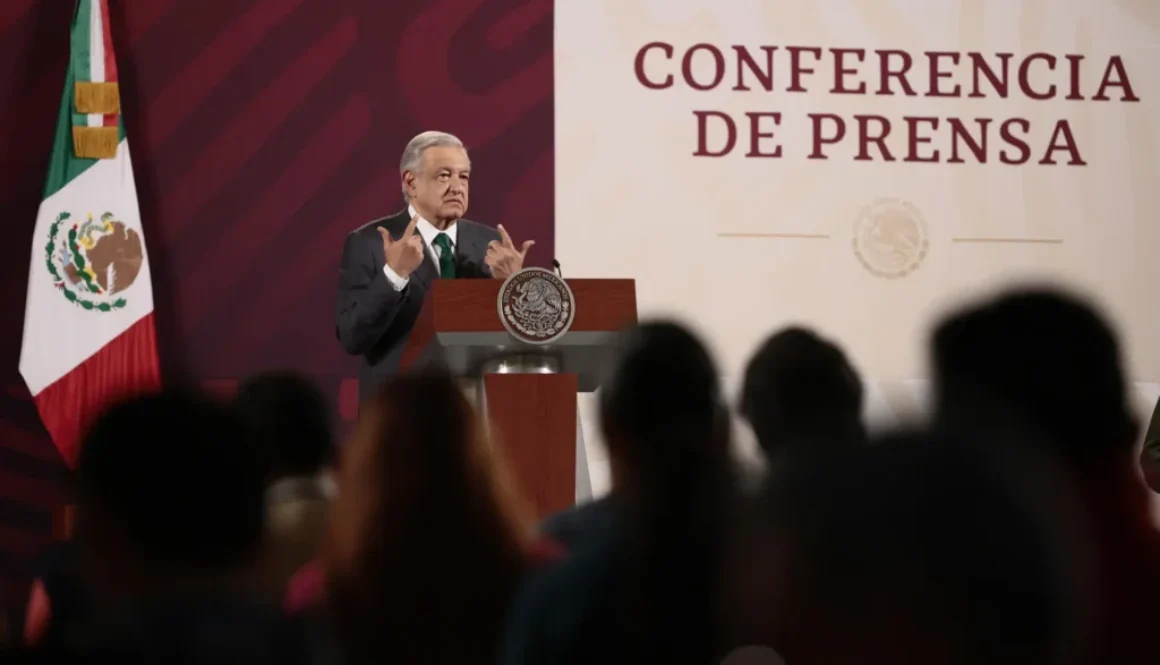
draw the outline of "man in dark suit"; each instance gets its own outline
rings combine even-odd
[[[374,220],[350,233],[343,248],[336,306],[336,333],[346,352],[364,357],[360,373],[360,400],[365,400],[381,382],[398,371],[406,341],[433,280],[453,278],[505,278],[522,269],[524,258],[535,241],[526,241],[517,248],[501,225],[498,230],[461,218],[467,212],[471,164],[461,140],[447,133],[430,131],[414,136],[405,149],[399,166],[407,208],[392,216]],[[432,363],[438,354],[429,354],[419,362]]]

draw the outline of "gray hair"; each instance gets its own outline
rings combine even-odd
[[[423,154],[428,148],[444,146],[454,147],[466,150],[461,140],[457,137],[449,133],[432,130],[421,133],[412,138],[405,147],[400,162],[400,177],[407,171],[416,172],[419,168]],[[401,186],[404,202],[409,203],[405,182]]]

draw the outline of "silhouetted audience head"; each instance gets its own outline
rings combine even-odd
[[[967,309],[943,322],[934,333],[932,345],[938,416],[944,423],[965,428],[980,417],[980,408],[1004,410],[1042,432],[1056,452],[1073,461],[1131,455],[1139,428],[1130,411],[1118,345],[1112,328],[1093,307],[1076,298],[1048,290],[1013,291]]]
[[[355,434],[344,450],[330,538],[325,550],[329,603],[351,648],[361,657],[386,658],[387,662],[485,662],[494,657],[498,630],[516,584],[526,565],[525,545],[532,532],[520,516],[472,406],[453,379],[444,375],[417,375],[392,379],[363,407]]]
[[[310,379],[294,373],[271,373],[250,378],[240,385],[234,399],[234,404],[245,421],[260,450],[266,451],[270,458],[272,481],[285,477],[315,475],[332,464],[334,455],[331,418],[325,397]]]
[[[721,400],[717,370],[706,348],[693,334],[678,324],[663,321],[642,324],[623,333],[619,339],[615,368],[602,384],[599,397],[600,417],[613,468],[614,481],[638,482],[657,473],[678,468],[680,460],[725,460],[729,442],[728,415]]]
[[[719,645],[713,601],[717,589],[722,539],[727,528],[733,478],[729,454],[729,414],[721,398],[717,368],[704,344],[687,329],[670,321],[647,322],[625,332],[618,343],[615,371],[601,386],[600,411],[616,485],[628,486],[621,503],[627,507],[620,537],[606,555],[619,576],[620,588],[611,591],[617,608],[601,620],[611,624],[606,633],[592,636],[602,644],[614,645],[625,662],[690,662],[714,656]]]
[[[1059,509],[1027,476],[1036,470],[1014,467],[1011,460],[988,456],[981,448],[923,434],[883,437],[872,446],[794,460],[773,470],[762,500],[767,521],[762,533],[733,565],[732,593],[740,602],[744,639],[773,647],[790,663],[841,665],[1054,663],[1075,644],[1066,643],[1077,613],[1069,586],[1077,576],[1070,563],[1056,554],[1067,549],[1068,535],[1051,519]]]
[[[176,578],[234,572],[253,561],[263,533],[265,479],[263,464],[239,417],[230,409],[196,393],[172,391],[133,399],[115,406],[100,417],[83,441],[76,472],[78,502],[77,536],[89,557],[96,579],[114,591],[135,591]]]
[[[791,446],[828,448],[860,442],[866,437],[862,419],[863,389],[860,379],[840,348],[808,330],[792,327],[778,332],[765,341],[750,360],[746,368],[740,403],[740,413],[750,424],[765,455],[770,458]]]

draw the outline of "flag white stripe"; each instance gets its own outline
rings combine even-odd
[[[101,10],[101,0],[93,0],[90,4],[90,75],[93,82],[105,82],[105,61],[103,28],[104,22]],[[89,127],[98,127],[103,125],[103,114],[88,114],[87,119]]]

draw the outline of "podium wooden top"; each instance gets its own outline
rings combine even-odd
[[[473,279],[469,280],[435,280],[424,308],[431,307],[436,332],[507,332],[498,314],[497,300],[503,281],[495,279]],[[634,281],[630,279],[578,279],[566,281],[576,300],[576,311],[570,332],[613,332],[635,323],[637,318],[636,301]]]
[[[438,345],[447,364],[452,371],[462,375],[476,375],[487,361],[513,354],[539,354],[552,356],[560,362],[563,371],[580,374],[581,391],[594,390],[599,380],[598,375],[606,364],[609,346],[615,333],[637,322],[635,283],[630,279],[574,279],[566,281],[575,299],[575,315],[569,331],[551,344],[535,345],[518,340],[507,331],[499,314],[497,301],[503,281],[495,279],[435,280],[412,330],[402,357],[402,368],[410,367],[425,355],[432,343]]]

